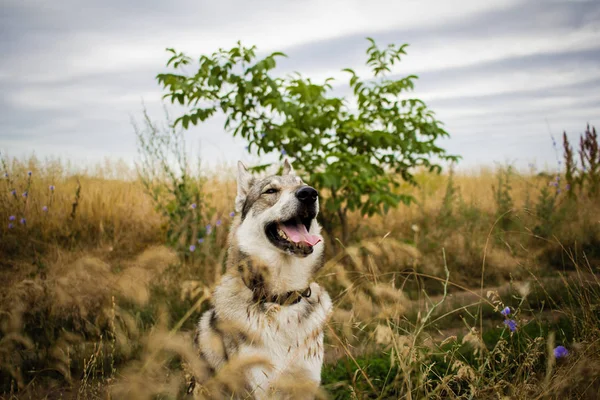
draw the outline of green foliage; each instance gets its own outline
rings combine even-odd
[[[310,183],[327,194],[322,205],[325,227],[331,234],[335,219],[341,224],[343,240],[348,240],[347,213],[357,210],[363,215],[381,214],[401,203],[411,203],[412,195],[398,193],[400,178],[415,184],[412,167],[424,167],[432,171],[439,171],[441,166],[432,160],[458,160],[436,144],[437,139],[449,136],[422,100],[405,95],[414,88],[415,75],[392,79],[385,76],[405,53],[406,46],[391,45],[381,50],[370,38],[371,45],[367,50],[367,64],[371,69],[373,78],[361,79],[352,69],[343,69],[350,75],[349,88],[353,97],[333,96],[333,78],[326,79],[321,85],[297,74],[285,77],[276,77],[276,58],[286,56],[278,51],[258,60],[254,47],[243,47],[240,43],[229,50],[220,50],[209,56],[203,54],[199,59],[197,71],[192,74],[183,73],[181,66],[190,66],[190,58],[169,48],[173,55],[166,65],[180,72],[159,74],[156,78],[166,91],[165,97],[186,107],[187,111],[174,122],[185,129],[204,121],[218,113],[226,115],[225,129],[249,141],[249,150],[259,155],[278,151],[281,157],[290,156],[299,173],[310,174]]]
[[[136,166],[139,177],[146,191],[151,197],[155,204],[156,209],[167,218],[166,235],[166,241],[168,245],[182,251],[186,249],[208,234],[204,222],[209,221],[215,209],[205,206],[206,195],[202,190],[203,179],[192,176],[192,169],[187,159],[184,139],[181,132],[169,121],[166,127],[161,127],[152,122],[145,110],[143,128],[134,125],[138,141],[138,150],[140,157],[140,162]]]
[[[580,137],[580,148],[579,153],[583,171],[583,179],[587,185],[591,195],[597,195],[600,190],[600,147],[596,130],[593,126],[590,128],[589,123],[586,130]]]
[[[574,197],[576,192],[575,191],[576,187],[581,185],[581,179],[577,175],[577,170],[576,163],[574,159],[574,153],[572,148],[569,142],[567,137],[566,132],[563,132],[563,148],[565,164],[565,179],[568,186],[567,193],[570,198]]]
[[[509,167],[500,169],[497,175],[498,183],[497,181],[497,186],[492,188],[494,193],[494,199],[496,206],[496,216],[499,220],[498,225],[501,229],[506,230],[510,227],[511,223],[510,214],[513,209],[514,205],[511,194],[510,193],[512,189],[510,179],[512,175],[512,166],[507,166]]]
[[[438,220],[444,225],[451,225],[455,221],[454,214],[455,205],[457,198],[457,189],[454,183],[454,176],[453,169],[450,169],[446,189],[438,217]]]
[[[555,218],[557,193],[551,194],[549,189],[545,185],[540,192],[537,203],[535,207],[535,212],[536,216],[539,220],[539,224],[534,229],[534,233],[539,236],[546,238],[550,237],[552,234],[553,228],[555,224]]]
[[[381,398],[397,398],[400,394],[396,387],[390,382],[398,373],[398,369],[397,365],[393,365],[393,355],[383,352],[380,354],[358,358],[355,365],[350,359],[344,359],[334,364],[325,365],[322,374],[322,380],[324,385],[332,399],[339,400],[353,399],[352,394],[356,392],[369,392],[370,388],[368,384],[362,376],[356,372],[357,367],[356,364],[368,375],[377,393],[381,393]]]

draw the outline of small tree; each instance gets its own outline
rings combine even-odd
[[[577,176],[577,168],[576,163],[574,157],[574,152],[569,142],[566,132],[563,132],[563,152],[565,164],[565,179],[567,183],[567,187],[566,187],[569,198],[573,198],[575,195],[575,190],[577,185],[581,183]]]
[[[350,76],[349,87],[353,95],[348,98],[331,95],[333,77],[320,84],[298,74],[285,77],[275,77],[276,58],[286,56],[278,51],[258,60],[253,47],[248,48],[241,45],[200,57],[197,71],[192,74],[163,73],[156,77],[167,92],[164,97],[187,107],[187,111],[174,122],[184,127],[204,121],[220,111],[226,116],[225,129],[248,140],[249,150],[259,155],[275,151],[292,159],[297,170],[310,176],[310,183],[325,194],[322,206],[324,228],[331,236],[336,218],[342,229],[342,239],[345,243],[349,236],[348,213],[358,209],[364,216],[385,212],[401,203],[410,203],[414,197],[397,192],[401,179],[415,185],[411,170],[416,166],[439,172],[441,160],[458,160],[436,144],[436,139],[449,136],[422,100],[403,95],[414,87],[415,75],[392,79],[385,76],[405,53],[406,44],[399,47],[391,45],[381,51],[370,38],[371,45],[367,50],[367,63],[374,77],[362,81],[352,69],[344,69]],[[166,64],[180,72],[193,61],[184,54],[168,48],[172,56]]]
[[[598,194],[600,190],[600,142],[595,127],[590,127],[589,123],[585,132],[580,137],[580,148],[579,153],[584,174],[583,179],[588,188],[589,193],[594,196]]]
[[[203,238],[209,233],[203,224],[209,220],[214,212],[214,208],[208,208],[205,201],[207,196],[203,191],[203,179],[192,174],[192,166],[187,157],[185,149],[185,143],[181,130],[175,128],[166,114],[167,123],[163,125],[156,124],[150,118],[148,114],[144,109],[143,125],[139,126],[134,122],[134,127],[138,141],[139,161],[136,165],[138,176],[146,192],[151,196],[157,211],[162,214],[166,221],[165,231],[167,244],[185,254],[188,250],[190,245],[196,245],[198,240]],[[200,162],[198,161],[198,173],[200,170]]]

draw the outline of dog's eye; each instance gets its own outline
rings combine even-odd
[[[271,189],[267,189],[263,194],[273,194],[278,192],[278,190],[273,188],[269,188]]]

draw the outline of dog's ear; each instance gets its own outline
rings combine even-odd
[[[249,172],[244,164],[240,161],[238,161],[238,166],[237,189],[237,195],[235,201],[235,212],[240,213],[246,200],[250,187],[253,182],[253,177]]]
[[[282,175],[287,175],[294,174],[294,170],[288,159],[286,158],[284,161],[283,167],[283,171]]]

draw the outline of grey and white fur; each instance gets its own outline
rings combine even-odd
[[[319,385],[324,351],[323,345],[324,327],[332,308],[332,302],[326,291],[313,281],[314,275],[323,265],[324,244],[316,218],[319,210],[318,192],[297,177],[286,159],[282,174],[260,179],[253,177],[242,163],[238,161],[237,195],[235,201],[236,216],[230,231],[226,271],[214,291],[212,298],[212,308],[201,316],[195,336],[198,352],[213,374],[217,374],[230,363],[238,362],[245,357],[264,359],[265,363],[252,364],[243,372],[244,386],[243,393],[222,393],[228,397],[264,399],[279,398],[312,398]],[[313,388],[291,396],[282,391],[280,382],[291,379],[299,386]],[[203,385],[197,381],[195,391]]]

